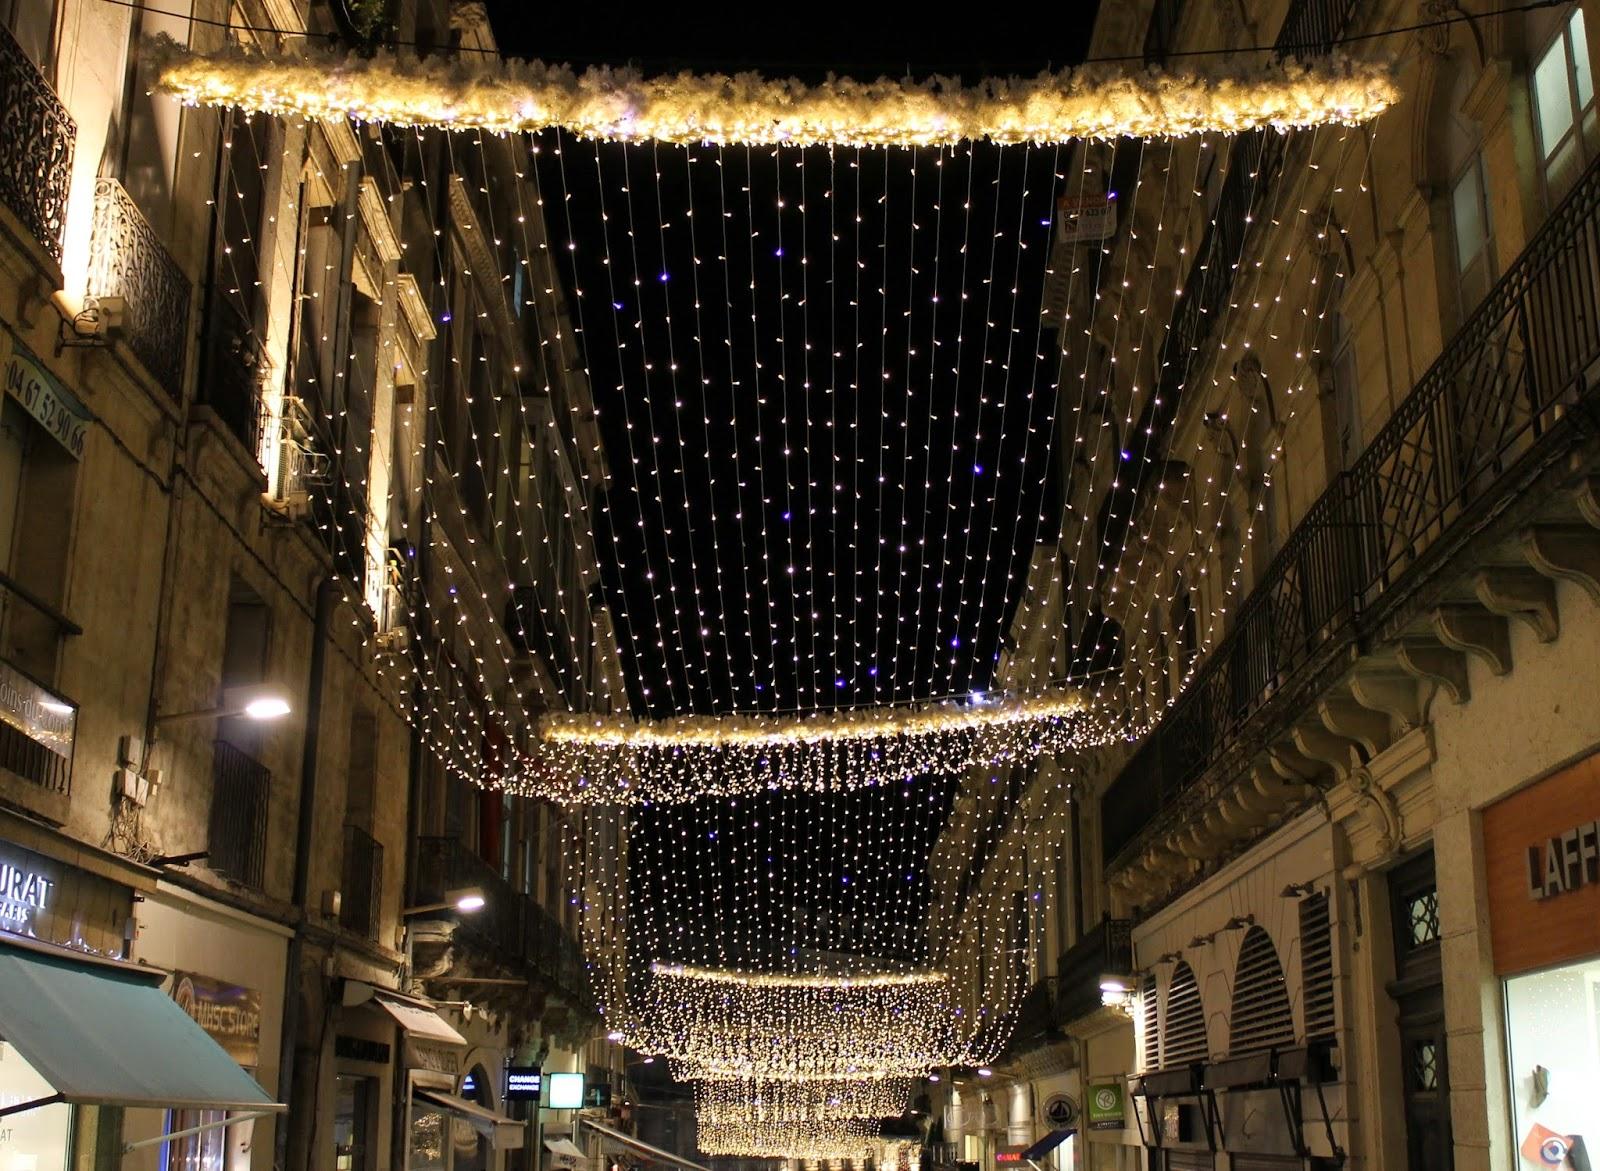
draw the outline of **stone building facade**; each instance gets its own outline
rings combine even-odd
[[[287,48],[365,38],[358,5],[282,0],[181,0],[149,10],[85,0],[32,0],[1,6],[0,60],[12,128],[0,149],[0,347],[7,387],[0,413],[0,861],[45,877],[64,914],[20,908],[6,922],[52,942],[170,970],[168,988],[288,1112],[144,1146],[123,1156],[121,1146],[222,1120],[193,1110],[81,1106],[39,1165],[71,1147],[79,1165],[361,1168],[534,1166],[534,1130],[501,1098],[508,1061],[613,1076],[579,939],[604,946],[623,914],[599,867],[626,861],[620,826],[480,790],[441,732],[440,694],[499,688],[534,713],[574,679],[581,702],[618,703],[621,685],[580,498],[602,491],[606,476],[558,282],[530,280],[523,233],[486,243],[486,225],[509,223],[524,163],[500,143],[471,157],[444,139],[184,108],[151,92],[146,38]],[[493,50],[481,6],[410,0],[390,7],[393,35],[450,52]],[[500,456],[458,502],[445,417],[481,424],[488,385]],[[468,669],[471,647],[513,644],[498,675]],[[583,628],[530,640],[520,606]],[[469,579],[502,591],[469,614],[452,601]],[[288,706],[281,719],[255,720],[241,710],[254,699]],[[565,505],[515,518],[550,483]],[[529,536],[520,552],[495,539],[507,519]],[[477,914],[447,905],[465,888],[485,899]]]
[[[1337,135],[1238,138],[1210,168],[1194,143],[1147,150],[1119,173],[1112,149],[1083,155],[1105,192],[1191,172],[1207,213],[1177,231],[1171,205],[1128,201],[1102,255],[1154,278],[1098,288],[1090,373],[1107,387],[1105,419],[1139,426],[1076,459],[1063,524],[1060,583],[1031,599],[1059,640],[1048,678],[1071,678],[1140,731],[1131,748],[1043,766],[1068,773],[1084,830],[1075,835],[1060,803],[1001,838],[986,873],[1003,888],[1071,891],[1015,860],[1057,851],[1086,890],[1084,914],[1042,912],[1056,936],[1030,961],[1035,979],[1009,1052],[979,1087],[995,1112],[989,1156],[1007,1126],[1046,1137],[1041,1105],[1069,1082],[1082,1125],[1052,1156],[1060,1167],[1224,1167],[1523,1168],[1590,1138],[1600,1071],[1586,1038],[1594,1035],[1593,762],[1600,726],[1581,698],[1594,683],[1599,578],[1592,370],[1596,356],[1596,115],[1588,68],[1600,15],[1583,3],[1481,16],[1449,6],[1307,0],[1262,5],[1164,1],[1101,7],[1091,54],[1181,62],[1183,54],[1275,45],[1281,53],[1325,53],[1338,38],[1405,26],[1410,32],[1348,46],[1394,58],[1403,99],[1351,142],[1362,163],[1330,153]],[[1112,327],[1107,302],[1163,321],[1156,346]],[[1311,329],[1264,329],[1275,289]],[[1037,923],[1004,922],[1012,941],[1037,940]]]

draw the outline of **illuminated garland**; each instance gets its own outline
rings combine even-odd
[[[883,708],[792,716],[691,716],[641,723],[617,716],[562,713],[544,717],[538,754],[527,774],[532,792],[557,801],[671,802],[783,789],[835,792],[941,772],[1008,763],[1082,747],[1089,713],[1075,691],[1055,691],[1037,695],[946,702],[915,707]]]
[[[905,1110],[910,1094],[911,1080],[898,1078],[857,1081],[765,1081],[750,1079],[696,1081],[696,1117],[701,1123],[730,1124],[744,1120],[763,1122],[808,1122],[851,1118],[874,1119],[898,1116]]]
[[[753,75],[681,74],[649,78],[627,69],[591,68],[582,72],[537,61],[466,64],[441,58],[361,57],[326,54],[260,55],[234,46],[197,53],[163,40],[155,45],[161,87],[191,105],[223,106],[316,120],[342,119],[506,133],[561,127],[581,136],[614,140],[767,145],[946,145],[984,139],[1000,143],[1057,143],[1080,138],[1155,137],[1364,122],[1398,101],[1396,88],[1387,67],[1334,55],[1313,63],[1278,62],[1236,71],[1133,72],[1093,66],[1019,79],[989,79],[968,88],[947,77],[924,81],[831,79],[817,86]]]
[[[763,1122],[750,1119],[722,1122],[700,1121],[697,1117],[697,1147],[705,1155],[803,1159],[841,1159],[864,1158],[875,1147],[878,1123],[860,1119],[840,1119],[806,1122]]]
[[[675,1076],[686,1080],[860,1081],[921,1076],[930,1068],[959,1061],[961,1037],[948,1007],[948,978],[943,972],[869,977],[787,977],[654,965],[638,1020],[619,1028],[625,1043],[641,1052],[670,1058]]]

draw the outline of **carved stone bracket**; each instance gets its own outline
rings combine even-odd
[[[1587,477],[1574,493],[1575,501],[1586,523],[1600,530],[1600,477]]]
[[[1463,704],[1470,698],[1470,684],[1464,655],[1433,640],[1402,642],[1396,649],[1396,662],[1408,673],[1421,680],[1433,683],[1449,694],[1454,703]]]
[[[1536,526],[1525,531],[1522,536],[1523,552],[1535,570],[1547,577],[1568,580],[1582,587],[1596,603],[1600,605],[1600,534],[1585,526]]]
[[[1559,616],[1553,583],[1534,570],[1514,567],[1480,569],[1474,580],[1475,593],[1482,605],[1493,613],[1525,622],[1541,642],[1553,642],[1559,634]]]
[[[1366,759],[1376,756],[1391,740],[1391,731],[1388,716],[1349,699],[1334,695],[1323,698],[1317,705],[1320,718],[1329,731],[1353,741],[1360,747]]]
[[[1472,654],[1481,659],[1495,675],[1505,675],[1511,670],[1512,661],[1508,630],[1504,619],[1475,604],[1453,603],[1439,606],[1433,613],[1433,626],[1441,642],[1450,648]]]
[[[1324,763],[1333,769],[1336,779],[1342,779],[1356,766],[1353,755],[1357,747],[1356,743],[1345,736],[1336,734],[1320,723],[1296,725],[1292,733],[1294,743],[1302,755]]]
[[[1394,798],[1378,784],[1366,768],[1352,770],[1345,782],[1356,799],[1357,805],[1368,824],[1377,834],[1378,858],[1367,860],[1367,866],[1387,860],[1399,850],[1403,837],[1402,817]]]
[[[1385,714],[1397,722],[1402,733],[1412,730],[1421,724],[1421,712],[1415,679],[1403,674],[1388,672],[1362,672],[1351,677],[1350,688],[1353,698],[1363,706]]]

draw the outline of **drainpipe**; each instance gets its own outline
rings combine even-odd
[[[274,1128],[274,1166],[287,1168],[291,1127],[299,1135],[309,1133],[316,1111],[314,1102],[310,1111],[296,1111],[294,1102],[297,1036],[302,1010],[300,970],[305,948],[305,927],[315,818],[321,715],[326,655],[337,594],[332,575],[324,579],[317,592],[313,638],[306,696],[306,720],[301,763],[301,788],[297,812],[292,903],[296,912],[294,933],[289,942],[284,985],[284,1003],[279,1055],[278,1098],[290,1109]]]

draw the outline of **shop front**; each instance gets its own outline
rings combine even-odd
[[[1510,1138],[1517,1168],[1588,1168],[1600,1154],[1600,754],[1562,770],[1485,808],[1481,819],[1493,962],[1504,1000]]]

